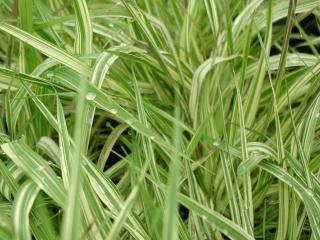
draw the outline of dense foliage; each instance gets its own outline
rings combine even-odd
[[[2,0],[0,4],[0,145],[0,239],[164,239],[320,239],[320,78],[320,2],[316,0],[42,0]]]

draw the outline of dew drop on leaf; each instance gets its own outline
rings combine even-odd
[[[88,94],[87,92],[86,98],[88,101],[92,101],[96,98],[96,94],[95,94],[91,92],[89,92]]]
[[[54,73],[50,71],[46,74],[47,79],[48,78],[52,78],[54,75]]]
[[[212,144],[214,145],[212,146],[216,146],[216,147],[220,145],[220,143],[216,140],[214,140]]]
[[[118,110],[116,109],[112,109],[111,108],[110,113],[115,114],[117,114]]]
[[[207,216],[205,215],[201,215],[201,218],[205,220],[207,220]]]
[[[309,189],[308,190],[307,188],[306,193],[309,195],[307,196],[314,197],[314,193],[313,190]]]
[[[38,167],[38,171],[42,171],[46,168],[45,167],[41,165]]]
[[[132,119],[127,119],[126,122],[129,126],[130,125],[134,122]]]
[[[37,184],[39,185],[37,186],[41,189],[44,189],[44,185],[41,183],[46,180],[43,179],[45,178],[41,178],[41,182]]]

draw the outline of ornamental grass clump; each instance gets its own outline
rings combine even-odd
[[[64,239],[136,239],[140,240],[199,239],[277,239],[320,239],[320,59],[320,4],[318,0],[109,0],[3,0],[0,4],[0,198],[0,239]]]

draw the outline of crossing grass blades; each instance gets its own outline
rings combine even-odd
[[[316,0],[112,0],[3,0],[0,4],[0,145],[0,239],[65,239],[136,239],[141,240],[168,239],[277,239],[320,239],[320,59],[320,3]]]

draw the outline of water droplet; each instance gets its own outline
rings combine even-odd
[[[129,126],[130,125],[133,123],[133,120],[131,119],[127,119],[126,122]]]
[[[207,216],[205,215],[201,215],[201,218],[205,220],[207,220]]]
[[[153,140],[155,139],[155,136],[152,135],[151,137],[150,135],[150,139]]]
[[[38,171],[42,171],[46,168],[45,167],[41,165],[38,167]]]
[[[255,150],[254,150],[249,154],[254,157],[255,156],[259,155],[259,152]]]
[[[92,120],[90,119],[86,119],[86,124],[90,126],[92,125]]]
[[[111,124],[108,120],[105,125],[108,129],[109,128],[111,127]]]
[[[316,118],[320,118],[320,113],[319,111],[316,115]]]
[[[42,182],[46,181],[43,179],[45,178],[41,178],[41,182],[37,184],[39,185],[37,186],[41,189],[44,189],[44,186]]]
[[[116,109],[110,109],[110,113],[115,114],[117,114],[118,110]]]
[[[214,145],[212,146],[216,146],[216,147],[220,145],[220,143],[216,140],[214,140],[212,144]]]
[[[48,73],[47,71],[46,77],[48,78],[52,78],[54,75],[54,73],[50,71]]]
[[[114,24],[112,23],[107,24],[110,26],[108,27],[112,27],[110,28],[114,27]]]
[[[314,193],[312,189],[306,189],[306,192],[308,196],[313,197],[314,197]]]
[[[229,236],[229,234],[227,230],[223,230],[222,232],[224,235]]]
[[[95,94],[91,92],[89,92],[88,94],[87,92],[86,98],[88,101],[92,101],[96,98],[96,94]]]

